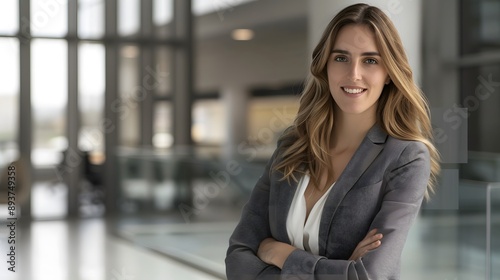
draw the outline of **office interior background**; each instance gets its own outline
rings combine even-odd
[[[342,8],[359,1],[297,0],[2,0],[0,4],[0,167],[3,171],[0,180],[0,279],[118,279],[224,279],[224,258],[229,236],[239,217],[240,211],[276,144],[277,137],[293,120],[313,48],[329,20]],[[399,29],[417,80],[430,102],[437,145],[443,157],[443,170],[437,191],[431,201],[425,203],[411,231],[403,253],[402,279],[500,279],[500,269],[500,103],[500,0],[372,0],[364,2],[376,5],[387,13]],[[8,193],[9,168],[15,170],[16,191]],[[18,217],[14,236],[8,225],[14,216]],[[17,241],[14,251],[8,241],[14,237]],[[15,264],[8,263],[11,252],[15,253]],[[8,215],[12,205],[16,208],[15,215]]]

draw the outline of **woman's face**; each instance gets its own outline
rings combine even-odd
[[[370,29],[364,25],[357,25],[351,24],[341,28],[333,46],[327,65],[327,70],[330,92],[340,110],[346,114],[366,114],[373,117],[376,112],[376,105],[385,84],[389,82],[388,74],[377,48],[374,35]]]

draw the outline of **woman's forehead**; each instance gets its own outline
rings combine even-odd
[[[351,52],[377,52],[378,50],[374,34],[368,26],[356,24],[357,25],[352,24],[344,26],[340,29],[336,37],[333,45],[333,49],[337,49],[346,51]]]

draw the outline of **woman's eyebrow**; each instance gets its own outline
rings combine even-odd
[[[339,53],[348,55],[352,54],[349,51],[337,49],[334,49],[330,52],[333,53]],[[376,52],[365,52],[360,55],[362,56],[380,56],[380,53]]]

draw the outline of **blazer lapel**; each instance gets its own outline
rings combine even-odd
[[[297,188],[298,182],[291,180],[289,184],[287,180],[281,180],[276,182],[276,186],[278,190],[276,203],[276,207],[271,207],[274,212],[270,216],[270,221],[271,227],[275,226],[274,230],[278,239],[284,242],[290,243],[287,230],[286,223],[289,209]]]
[[[330,192],[325,203],[321,219],[319,233],[319,251],[320,255],[325,255],[326,251],[326,244],[330,229],[330,225],[337,209],[345,196],[358,180],[364,172],[371,164],[383,149],[387,136],[387,135],[377,123],[371,128],[354,154]]]

